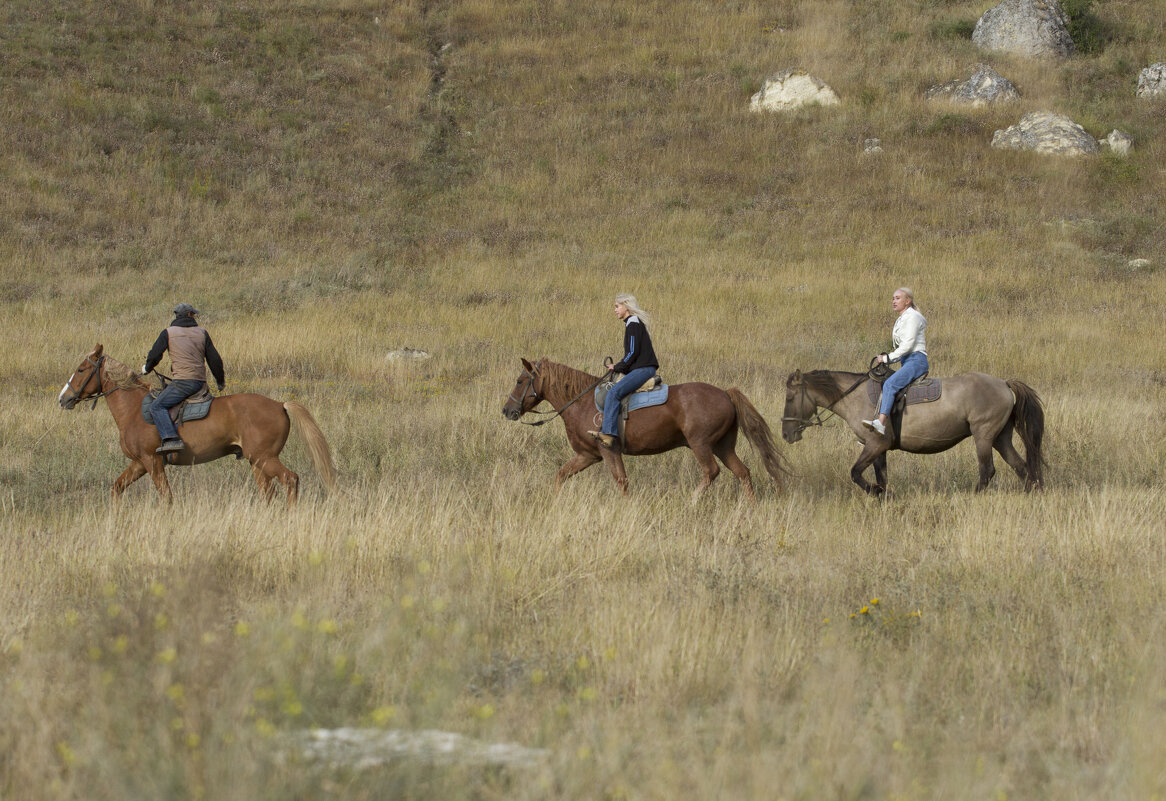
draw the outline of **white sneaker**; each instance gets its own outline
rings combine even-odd
[[[875,419],[862,421],[863,425],[881,435],[885,435],[886,432],[884,424],[876,418]]]

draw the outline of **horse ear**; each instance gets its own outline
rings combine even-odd
[[[791,374],[787,380],[787,386],[790,386],[797,382],[801,381],[802,375],[800,369],[798,369]]]
[[[525,369],[529,372],[533,372],[534,369],[530,362],[524,358],[520,358],[521,361]]]
[[[92,355],[95,357],[101,356],[103,352],[103,344],[99,343],[95,347]]]

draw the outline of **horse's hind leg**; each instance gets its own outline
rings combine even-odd
[[[993,442],[993,446],[1000,454],[1027,487],[1028,483],[1028,473],[1025,461],[1013,445],[1012,436],[1014,427],[1011,422],[1002,429]]]
[[[736,477],[743,488],[747,497],[752,501],[756,501],[756,498],[751,477],[751,472],[735,452],[733,445],[721,441],[714,450],[715,454]]]
[[[147,472],[146,468],[138,461],[131,461],[130,465],[125,469],[115,482],[112,488],[111,493],[113,500],[119,500],[127,487],[132,483],[146,474]]]
[[[266,501],[270,502],[274,494],[275,487],[272,480],[277,480],[286,487],[288,508],[294,506],[298,498],[298,491],[299,477],[279,461],[277,456],[253,462],[253,472]]]
[[[716,461],[712,448],[703,443],[698,444],[689,442],[689,447],[700,464],[704,475],[702,480],[693,493],[694,500],[704,492],[719,475],[720,468]]]
[[[987,438],[975,437],[975,445],[979,467],[979,480],[976,487],[976,492],[980,492],[986,489],[995,472],[993,456],[993,442]]]

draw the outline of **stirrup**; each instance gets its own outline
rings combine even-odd
[[[185,449],[185,444],[183,440],[179,438],[164,440],[160,447],[156,449],[156,453],[162,454],[179,452]]]

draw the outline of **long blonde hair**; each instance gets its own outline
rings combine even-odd
[[[634,295],[626,293],[622,293],[615,296],[615,302],[624,304],[632,314],[636,316],[643,322],[646,327],[651,327],[651,317],[639,307],[638,303]]]

